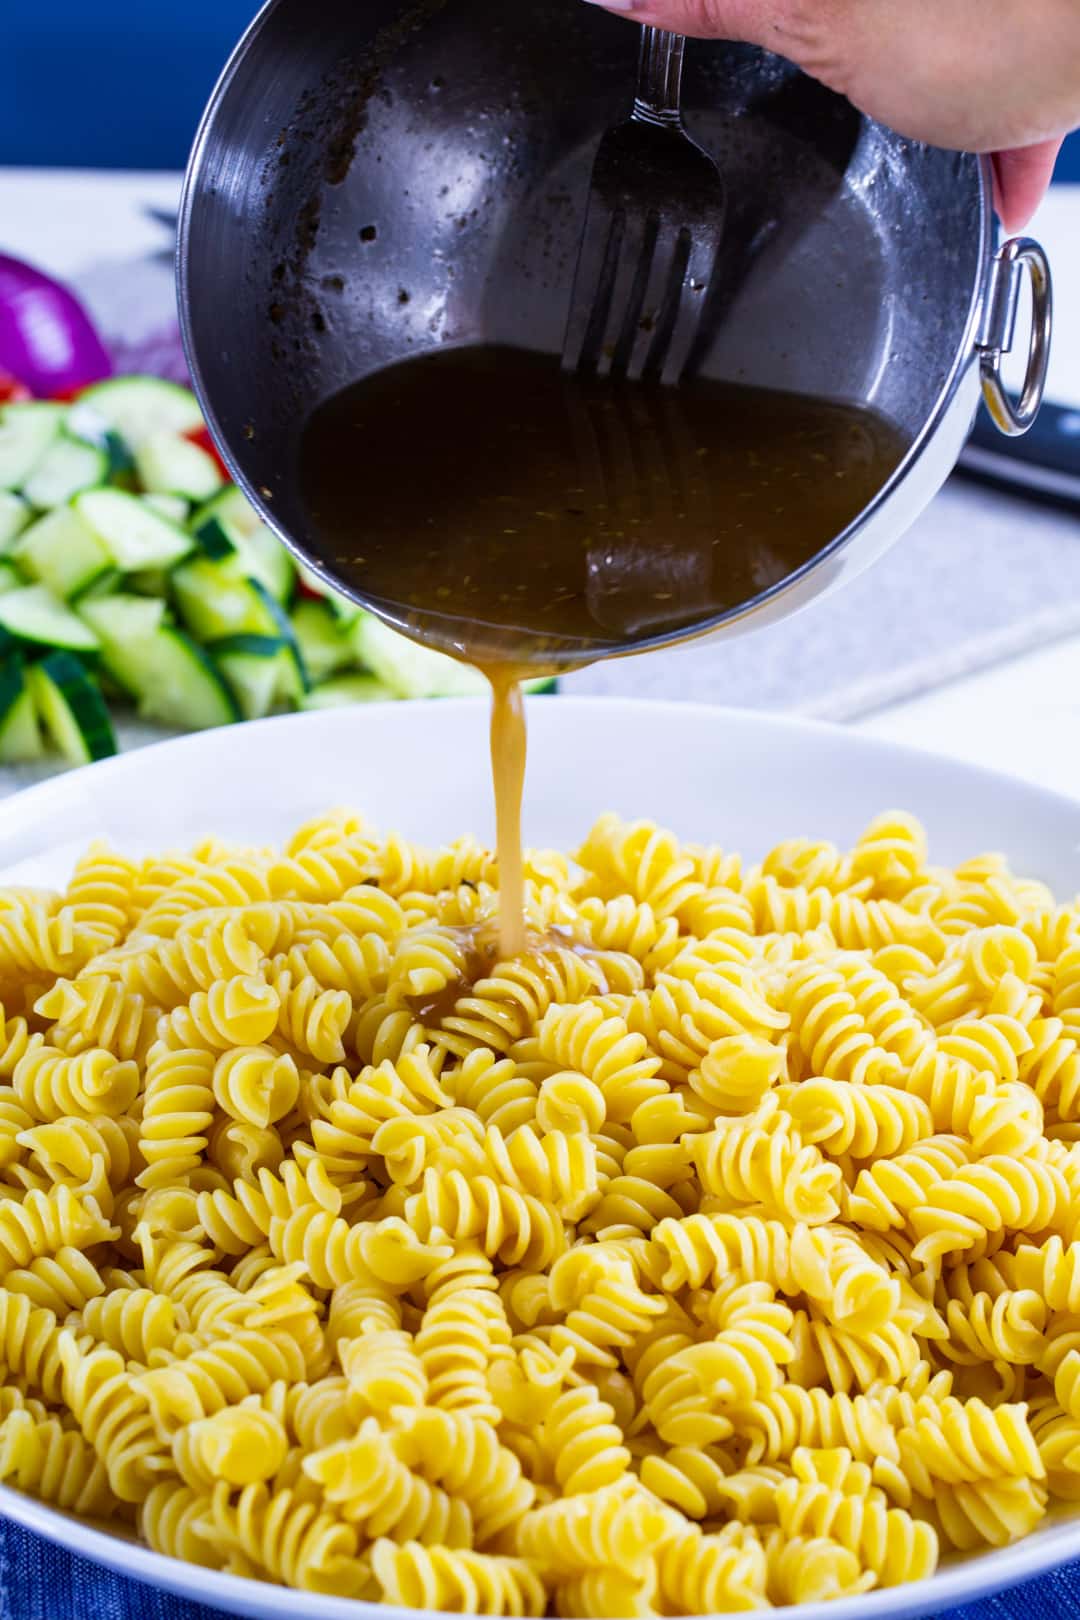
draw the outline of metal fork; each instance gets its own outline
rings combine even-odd
[[[681,118],[681,84],[685,37],[663,30],[643,26],[635,100],[629,119],[605,132],[594,163],[586,217],[563,348],[563,369],[633,380],[656,379],[669,386],[679,382],[695,343],[721,239],[725,213],[725,190],[717,165],[686,135]]]

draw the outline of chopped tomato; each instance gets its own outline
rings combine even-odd
[[[56,391],[49,395],[50,400],[60,403],[71,403],[85,391],[87,384],[82,384]]]
[[[324,594],[312,586],[304,579],[300,578],[297,583],[297,587],[298,593],[301,597],[317,601],[324,600]]]
[[[0,404],[11,402],[25,401],[31,399],[31,392],[23,383],[13,376],[6,373],[0,373]]]
[[[187,439],[207,452],[217,464],[223,478],[229,481],[230,477],[228,470],[207,428],[204,425],[189,431],[184,435]]]

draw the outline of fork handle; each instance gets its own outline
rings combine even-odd
[[[631,116],[634,120],[672,129],[681,129],[681,85],[686,37],[669,31],[643,25],[634,105]]]

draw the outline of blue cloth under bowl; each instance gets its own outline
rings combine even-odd
[[[227,1620],[222,1611],[186,1601],[140,1582],[132,1581],[78,1557],[7,1521],[0,1520],[0,1620]],[[936,1615],[933,1620],[1076,1620],[1080,1612],[1080,1561],[1052,1574],[990,1598]]]

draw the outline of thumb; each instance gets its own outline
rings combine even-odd
[[[1053,140],[1017,150],[1000,152],[994,155],[995,201],[1006,231],[1015,232],[1024,228],[1042,199],[1050,183],[1062,141]]]

